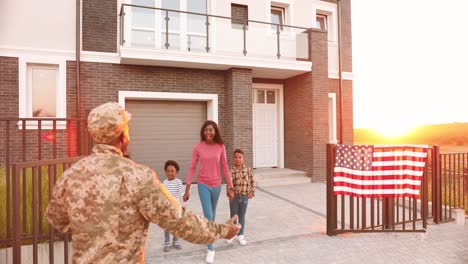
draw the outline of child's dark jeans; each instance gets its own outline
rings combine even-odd
[[[231,217],[237,214],[238,216],[239,222],[241,225],[241,229],[238,235],[242,235],[244,234],[245,222],[245,217],[248,204],[248,200],[249,200],[247,195],[235,195],[235,196],[230,202],[230,213]]]
[[[170,238],[171,234],[168,231],[164,230],[165,242],[165,244],[170,244]],[[175,236],[173,236],[173,243],[176,243],[178,240],[179,239]]]

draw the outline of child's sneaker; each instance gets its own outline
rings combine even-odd
[[[238,236],[238,240],[240,244],[240,245],[244,246],[248,243],[247,242],[245,238],[244,235],[240,235]]]
[[[165,252],[169,252],[170,251],[170,247],[169,243],[165,243],[164,246],[163,251]]]
[[[237,236],[232,237],[231,239],[227,239],[226,242],[226,243],[231,244],[233,241]]]
[[[213,263],[214,261],[215,251],[213,250],[207,250],[207,254],[205,260],[206,263]]]
[[[180,241],[176,241],[174,242],[173,243],[173,247],[178,250],[181,250],[182,248],[180,243],[178,242]]]

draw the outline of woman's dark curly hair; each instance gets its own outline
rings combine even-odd
[[[177,162],[173,160],[167,160],[165,163],[164,168],[165,172],[169,166],[173,166],[176,170],[176,172],[179,172],[180,168]]]
[[[219,144],[224,144],[223,138],[222,137],[218,126],[215,121],[207,120],[203,125],[200,131],[200,133],[201,141],[205,141],[204,132],[205,128],[210,125],[213,126],[213,127],[215,131],[215,135],[213,141]]]

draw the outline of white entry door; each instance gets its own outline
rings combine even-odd
[[[278,130],[278,94],[277,90],[261,89],[254,89],[253,119],[254,133],[254,168],[269,167],[278,167]]]

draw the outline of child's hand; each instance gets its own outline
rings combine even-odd
[[[248,199],[251,199],[255,196],[251,193],[248,194]]]
[[[183,201],[185,202],[189,200],[190,196],[189,192],[185,192],[184,196],[183,197]]]
[[[234,192],[232,191],[228,191],[227,194],[229,200],[231,201],[234,197]]]

